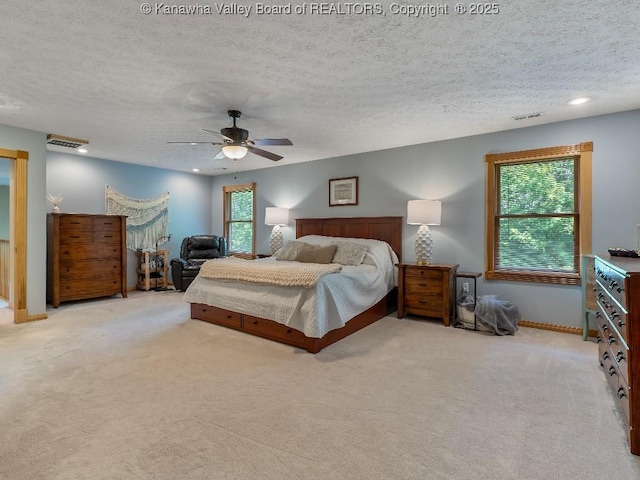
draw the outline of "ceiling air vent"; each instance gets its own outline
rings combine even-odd
[[[525,114],[521,115],[513,116],[513,120],[517,121],[536,118],[543,116],[543,112],[536,112],[534,113]]]
[[[75,149],[80,147],[89,143],[89,141],[87,140],[78,139],[54,134],[48,134],[47,139],[47,144],[52,145],[71,148]]]

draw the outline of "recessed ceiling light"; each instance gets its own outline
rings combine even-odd
[[[577,97],[579,98],[574,98],[566,102],[569,104],[572,105],[578,105],[583,104],[591,100],[587,97]]]
[[[198,172],[201,170],[197,168],[193,168],[192,171],[194,172]]]
[[[0,93],[0,110],[16,110],[21,108],[22,104],[19,100],[12,98],[5,94]]]
[[[88,153],[88,150],[84,148],[79,148],[76,150],[80,153]]]
[[[197,143],[193,142],[189,144],[193,146],[197,145]]]

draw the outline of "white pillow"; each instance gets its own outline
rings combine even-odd
[[[336,263],[347,266],[356,266],[362,263],[369,248],[365,245],[342,241],[333,241],[330,243],[337,246],[336,252],[331,263]]]

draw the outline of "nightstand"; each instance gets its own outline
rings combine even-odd
[[[458,264],[442,264],[422,265],[407,263],[397,263],[398,271],[398,318],[403,318],[405,313],[442,319],[445,326],[450,326],[454,305],[455,281]]]

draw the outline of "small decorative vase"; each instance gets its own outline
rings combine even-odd
[[[60,210],[58,206],[56,205],[54,205],[52,209],[52,213],[60,213]]]

